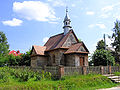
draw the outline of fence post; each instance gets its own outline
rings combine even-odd
[[[61,78],[64,74],[64,66],[60,65],[58,71],[59,69],[59,78]]]
[[[102,66],[100,68],[102,76],[104,73],[104,67]]]
[[[83,72],[83,75],[86,75],[87,74],[86,70],[87,72],[86,66],[83,66],[83,70],[82,68]]]
[[[109,68],[109,73],[107,74],[111,74],[111,66],[107,67]]]
[[[46,70],[46,66],[45,64],[42,68],[45,72]]]

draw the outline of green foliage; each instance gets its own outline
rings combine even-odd
[[[13,66],[18,65],[19,61],[21,60],[21,56],[14,56],[13,54],[9,54],[11,55],[8,55],[7,59],[7,63],[9,66]]]
[[[112,37],[114,41],[112,44],[112,45],[115,49],[115,54],[116,62],[119,62],[119,57],[118,53],[120,52],[120,22],[117,20],[116,19],[115,25],[113,29],[113,32]]]
[[[90,60],[89,62],[89,66],[93,66],[93,60]]]
[[[104,49],[105,49],[105,42],[102,40],[100,40],[97,44],[96,48],[97,50]]]
[[[113,33],[114,32],[112,36],[112,37],[114,40],[115,41],[111,44],[114,46],[116,51],[119,52],[120,52],[120,22],[117,20],[116,19],[115,25],[113,29]]]
[[[0,32],[0,55],[7,55],[8,53],[9,46],[7,40],[7,39],[4,33],[2,32]]]
[[[8,51],[9,47],[6,36],[5,35],[3,32],[0,32],[0,65],[4,65],[5,61],[4,61],[6,56],[8,55],[9,49]]]
[[[11,54],[6,57],[3,57],[1,61],[2,62],[4,62],[0,64],[4,65],[2,64],[5,63],[9,66],[17,66],[15,65],[20,66],[30,66],[31,59],[30,56],[31,50],[27,51],[26,53],[19,55],[16,56],[16,55]]]
[[[18,89],[22,90],[20,89],[35,90],[50,90],[48,89],[55,90],[80,90],[78,89],[83,90],[94,90],[100,88],[105,88],[115,86],[118,84],[115,84],[106,77],[105,77],[101,75],[90,74],[88,75],[83,75],[67,76],[63,77],[64,79],[59,80],[55,81],[51,79],[51,74],[47,72],[42,71],[41,73],[37,72],[34,72],[29,69],[30,68],[21,69],[23,68],[19,69],[21,68],[15,69],[6,67],[2,67],[1,69],[0,67],[0,72],[2,72],[2,76],[0,73],[1,77],[0,75],[0,81],[3,80],[1,84],[0,82],[0,89],[9,90],[7,89],[11,90],[14,89]],[[7,75],[7,78],[3,77]],[[5,78],[5,80],[2,79]]]
[[[113,56],[111,55],[110,51],[105,50],[103,49],[99,49],[101,50],[96,50],[93,55],[92,58],[93,62],[95,66],[104,65],[102,66],[110,65],[114,65],[115,64],[115,60]]]
[[[30,66],[31,59],[30,54],[31,54],[31,50],[30,50],[25,53],[21,55],[21,59],[19,63],[19,66],[24,66],[22,65],[29,66]]]
[[[115,72],[113,73],[117,76],[120,76],[120,72]]]
[[[0,71],[0,83],[9,82],[9,78],[7,77],[9,77],[9,73],[5,71],[7,71],[7,68],[2,68],[1,66]]]

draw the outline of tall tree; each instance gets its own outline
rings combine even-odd
[[[120,53],[120,22],[117,20],[116,19],[115,25],[113,29],[113,32],[112,37],[114,40],[114,42],[112,44],[115,49],[117,55],[119,51]]]
[[[105,49],[105,42],[102,40],[100,40],[97,44],[96,48],[97,50],[104,49]]]
[[[96,49],[97,50],[93,53],[92,58],[91,64],[92,62],[95,66],[104,65],[102,66],[110,65],[114,65],[115,64],[115,60],[110,51],[106,50],[105,49],[105,42],[102,40],[100,40],[97,44]]]
[[[0,64],[4,62],[6,54],[7,56],[9,51],[9,49],[8,51],[9,47],[6,36],[5,35],[3,32],[0,32]]]
[[[8,51],[9,47],[6,36],[5,35],[3,32],[0,32],[0,55],[4,55],[8,54],[9,50]]]

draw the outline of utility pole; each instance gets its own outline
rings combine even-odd
[[[105,46],[104,45],[106,51],[106,40],[105,33],[103,37],[104,39],[104,44]],[[108,60],[107,62],[107,67],[108,65]]]
[[[104,38],[104,42],[105,46],[104,45],[106,51],[106,42],[105,33],[103,37]]]

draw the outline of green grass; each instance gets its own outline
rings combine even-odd
[[[42,74],[34,73],[32,71],[26,70],[22,70],[22,71],[19,69],[13,69],[6,67],[4,68],[0,68],[0,72],[2,72],[2,74],[0,76],[0,89],[10,89],[8,90],[23,89],[28,90],[29,87],[29,89],[38,90],[62,90],[60,89],[65,90],[93,90],[101,88],[108,88],[119,85],[117,84],[116,84],[112,82],[104,76],[100,75],[91,74],[87,75],[83,75],[69,76],[62,77],[60,80],[54,80],[49,77],[51,77],[47,72],[47,74],[43,72]],[[41,77],[41,79],[39,80],[36,79],[36,75],[40,75]],[[22,77],[27,78],[29,77],[29,79],[23,79],[21,82],[20,78]],[[21,74],[21,72],[23,73],[25,74]],[[15,76],[16,74],[17,76],[17,77]],[[14,70],[14,75],[13,73]],[[29,72],[31,73],[28,73]],[[19,74],[21,75],[18,75]],[[30,75],[27,75],[28,74]],[[24,80],[26,81],[23,81]]]
[[[113,73],[117,76],[120,76],[120,72],[115,72]]]

